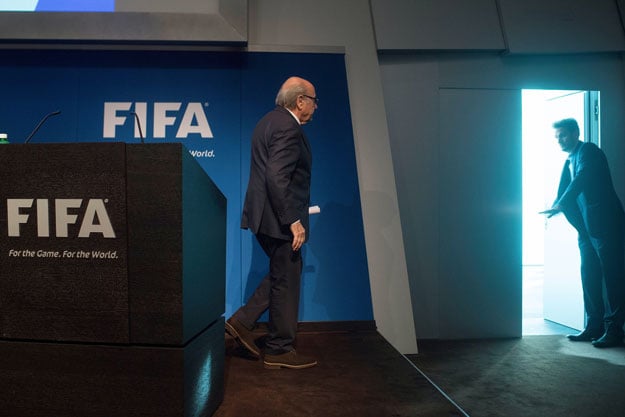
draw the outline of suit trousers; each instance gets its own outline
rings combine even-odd
[[[578,241],[580,251],[582,284],[584,303],[588,321],[586,327],[603,330],[604,324],[606,332],[622,337],[625,318],[625,243],[623,233],[614,233],[600,239],[591,237],[586,233],[580,233]],[[607,303],[604,303],[604,284],[607,298]]]
[[[296,335],[298,319],[302,262],[301,252],[292,250],[290,241],[274,238],[260,233],[255,236],[260,245],[269,258],[269,272],[260,283],[246,304],[234,313],[233,317],[250,329],[267,309],[269,310],[269,331],[265,345],[265,353],[272,354],[281,354],[292,350]]]

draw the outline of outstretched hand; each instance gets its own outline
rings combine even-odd
[[[295,251],[299,250],[304,243],[306,235],[306,231],[300,221],[291,224],[290,229],[292,233],[293,237],[292,246],[292,250]]]
[[[548,217],[546,218],[550,218],[562,211],[558,208],[554,207],[554,208],[549,209],[539,212],[539,214],[544,214]]]

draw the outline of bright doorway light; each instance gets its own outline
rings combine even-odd
[[[553,253],[553,243],[546,249],[545,242],[546,218],[538,213],[551,205],[556,196],[558,183],[563,163],[566,157],[557,144],[554,137],[553,122],[564,118],[573,117],[578,121],[581,133],[586,131],[585,123],[588,110],[588,92],[579,90],[522,90],[522,124],[523,214],[523,334],[548,334],[568,332],[567,328],[552,323],[545,319],[545,263],[549,274],[553,272],[558,260],[559,255]],[[576,238],[562,235],[565,246],[576,245]],[[548,297],[548,311],[561,308],[557,302]],[[549,289],[550,281],[548,281],[547,293],[553,293]],[[549,259],[545,259],[545,252],[549,253]]]

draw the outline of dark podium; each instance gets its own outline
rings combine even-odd
[[[182,144],[75,143],[69,144],[0,145],[0,414],[13,417],[40,416],[68,417],[179,416],[211,416],[223,399],[224,373],[224,346],[226,199]]]

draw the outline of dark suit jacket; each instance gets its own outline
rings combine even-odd
[[[250,230],[256,234],[260,233],[280,239],[291,240],[290,225],[299,219],[306,230],[306,240],[309,235],[309,218],[308,209],[310,202],[310,187],[312,156],[309,144],[300,125],[286,109],[278,106],[268,113],[258,122],[252,135],[251,146],[251,162],[250,175],[243,208],[241,227]]]
[[[591,237],[600,238],[612,233],[618,232],[622,233],[625,217],[621,203],[614,189],[609,169],[605,155],[596,145],[588,142],[580,142],[577,148],[570,156],[574,175],[573,180],[564,170],[560,182],[556,204],[560,205],[570,223],[581,233],[588,233]],[[566,163],[565,170],[569,170]]]

